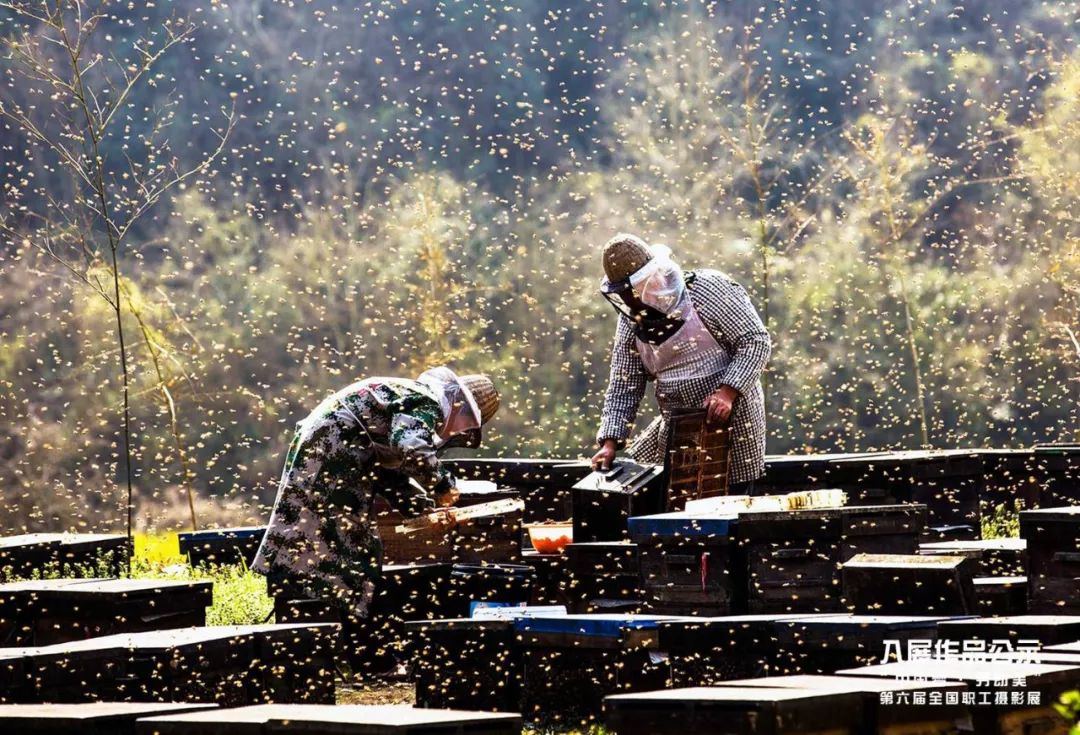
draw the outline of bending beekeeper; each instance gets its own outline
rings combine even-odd
[[[771,352],[770,337],[743,287],[716,270],[697,270],[684,274],[663,245],[649,245],[635,235],[619,234],[604,245],[602,293],[618,311],[609,378],[597,440],[599,449],[591,460],[595,468],[608,468],[629,436],[648,381],[655,381],[655,395],[660,413],[631,443],[628,452],[637,462],[662,463],[668,440],[668,419],[673,408],[707,408],[709,421],[722,423],[731,420],[732,451],[728,490],[732,494],[752,494],[754,481],[764,473],[765,433],[764,395],[760,378]]]
[[[355,618],[365,618],[381,571],[382,548],[372,513],[373,495],[379,494],[404,515],[415,516],[453,505],[458,497],[453,477],[440,461],[438,453],[449,446],[479,446],[482,426],[491,420],[499,405],[499,395],[487,375],[458,376],[447,367],[438,367],[422,373],[416,380],[374,377],[354,383],[327,398],[298,426],[290,445],[269,524],[252,568],[310,599],[328,600]],[[448,529],[454,522],[452,509],[441,520]]]

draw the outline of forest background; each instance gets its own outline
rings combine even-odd
[[[684,266],[722,269],[746,286],[773,336],[774,352],[766,378],[770,453],[1024,445],[1080,438],[1080,54],[1077,3],[1018,0],[727,1],[303,2],[180,0],[150,3],[0,2],[0,431],[0,531],[122,528],[129,479],[139,526],[190,525],[189,492],[200,524],[263,522],[293,427],[325,395],[365,375],[412,375],[436,363],[495,375],[504,405],[486,438],[485,454],[578,457],[592,453],[616,314],[598,294],[601,244],[620,230],[670,245]],[[123,371],[129,378],[131,462],[125,458]]]

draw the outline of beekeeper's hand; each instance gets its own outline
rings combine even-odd
[[[722,425],[727,423],[730,419],[733,411],[734,403],[739,394],[732,386],[723,385],[707,397],[703,406],[707,411],[707,419],[709,423]]]
[[[615,458],[617,449],[615,440],[611,439],[606,439],[598,451],[593,456],[591,460],[591,465],[594,470],[611,470]]]
[[[436,504],[441,507],[446,507],[455,506],[461,496],[460,491],[455,488],[452,488],[445,492],[436,496]]]
[[[449,531],[457,525],[457,519],[455,509],[447,509],[436,512],[435,526],[439,531],[444,533]]]

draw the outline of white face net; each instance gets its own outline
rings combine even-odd
[[[641,268],[629,277],[630,283],[641,302],[665,315],[678,317],[681,303],[685,292],[685,281],[681,270],[671,257],[671,250],[663,245],[651,245],[653,257]]]
[[[480,412],[473,396],[461,383],[457,375],[451,369],[441,366],[424,371],[416,380],[431,390],[439,402],[444,419],[441,435],[445,443],[454,436],[466,434],[471,435],[466,447],[479,442]]]

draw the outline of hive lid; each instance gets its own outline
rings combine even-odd
[[[577,615],[522,617],[515,620],[514,627],[518,632],[580,635],[592,637],[619,638],[625,630],[655,630],[660,621],[678,619],[677,616],[657,616],[626,614],[596,614],[592,615]]]
[[[951,658],[937,658],[925,660],[911,660],[840,670],[835,674],[842,675],[883,677],[892,680],[962,681],[972,683],[980,683],[994,680],[1027,678],[1038,683],[1072,680],[1080,673],[1080,667],[1067,665],[1026,663],[1020,663],[998,659],[992,661]]]
[[[678,537],[695,538],[727,538],[733,534],[736,526],[737,515],[733,514],[725,516],[711,517],[683,511],[628,518],[627,526],[631,540],[638,542],[656,538]]]

